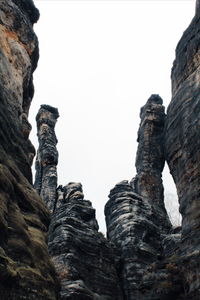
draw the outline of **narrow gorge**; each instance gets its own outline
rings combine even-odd
[[[33,74],[39,58],[38,41],[33,29],[33,24],[39,20],[39,12],[32,0],[0,0],[0,7],[0,101],[0,160],[0,230],[1,234],[0,251],[0,299],[5,300],[35,299],[40,300],[80,300],[167,300],[200,299],[200,243],[198,236],[200,228],[200,209],[199,205],[200,185],[200,61],[200,0],[196,0],[196,14],[177,45],[171,76],[172,84],[172,99],[166,113],[161,97],[156,94],[151,95],[140,111],[140,123],[138,133],[138,148],[136,158],[136,174],[134,178],[117,183],[110,191],[105,208],[105,215],[107,230],[107,238],[100,232],[94,209],[90,200],[85,199],[82,184],[78,182],[69,182],[63,186],[58,182],[57,167],[59,159],[55,129],[59,114],[58,109],[46,104],[42,105],[36,117],[39,146],[36,157],[36,172],[34,185],[31,170],[35,150],[29,139],[31,125],[28,120],[29,109],[34,95]],[[182,227],[172,227],[165,207],[162,174],[165,162],[168,164],[171,174],[176,185],[182,218]]]

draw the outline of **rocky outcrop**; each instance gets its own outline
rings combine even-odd
[[[59,186],[57,192],[57,201],[55,210],[52,217],[49,234],[49,251],[51,255],[58,274],[61,286],[61,291],[60,293],[61,299],[82,299],[86,300],[101,299],[114,299],[118,300],[123,299],[119,285],[119,281],[115,267],[114,254],[112,247],[104,237],[102,233],[98,232],[98,225],[95,216],[95,211],[92,207],[91,202],[84,199],[81,183],[70,183],[64,187]]]
[[[158,291],[154,291],[154,298],[149,296],[149,282],[152,281],[152,273],[148,271],[152,264],[158,263],[162,261],[177,247],[176,242],[176,237],[169,234],[172,228],[164,204],[162,177],[162,171],[165,163],[164,150],[164,131],[165,115],[162,100],[158,95],[152,95],[140,112],[141,122],[138,134],[138,148],[136,162],[137,175],[131,182],[123,181],[118,184],[111,190],[108,201],[105,207],[105,212],[108,238],[115,246],[117,250],[118,271],[125,299],[129,300],[134,299],[161,299],[161,293]],[[158,270],[157,275],[154,279],[155,282],[166,280],[162,275],[162,271]],[[147,274],[151,275],[151,279],[147,279]]]
[[[200,2],[197,0],[195,16],[179,43],[176,50],[176,58],[172,71],[172,89],[173,97],[168,109],[166,117],[162,103],[162,99],[157,95],[152,95],[141,110],[141,121],[138,133],[138,148],[136,162],[137,175],[131,182],[123,181],[117,184],[111,191],[105,209],[108,241],[99,232],[94,210],[90,201],[84,200],[81,183],[73,183],[57,187],[57,173],[56,169],[58,157],[56,146],[57,141],[54,130],[55,124],[58,117],[58,110],[44,104],[37,115],[39,144],[36,166],[36,180],[35,187],[46,203],[52,214],[49,232],[49,251],[55,266],[60,284],[60,299],[120,299],[133,300],[200,299],[200,293],[200,246],[198,235],[200,225],[199,202],[200,155],[199,122],[200,90],[199,86],[200,60],[199,42],[200,36]],[[171,225],[164,204],[162,174],[166,159],[177,187],[182,217],[182,227],[173,229]],[[2,256],[10,267],[2,269],[7,274],[13,274],[10,269],[13,265],[13,254],[9,252],[5,241],[9,240],[6,230],[2,230],[3,236],[2,247]],[[29,125],[25,116],[27,104],[23,106],[23,113],[19,119],[21,131],[23,135],[23,148],[31,147],[28,141]],[[13,202],[18,205],[20,216],[24,216],[24,210],[29,209],[27,214],[31,211],[42,219],[40,214],[45,212],[44,206],[35,208],[24,205],[18,199]],[[2,217],[1,228],[7,228],[7,210],[2,206]],[[16,167],[21,167],[27,179],[31,180],[29,169],[23,169],[19,162],[20,154],[16,158]],[[31,163],[31,150],[27,158],[27,163]],[[14,227],[15,216],[9,224]],[[9,215],[18,210],[12,207]],[[19,6],[25,8],[23,0]],[[11,190],[9,184],[5,193]],[[15,195],[21,194],[15,188]],[[27,226],[34,226],[32,220]],[[26,17],[30,16],[26,7]],[[52,278],[48,277],[47,285]],[[17,219],[17,225],[22,221]],[[47,286],[43,286],[42,293]],[[6,185],[1,184],[5,190]],[[37,268],[41,271],[39,263]]]
[[[0,125],[0,218],[0,232],[1,236],[0,245],[0,299],[4,300],[37,299],[57,299],[56,292],[55,272],[48,253],[46,241],[48,225],[49,225],[49,214],[41,199],[32,187],[32,180],[31,165],[35,152],[34,148],[28,138],[31,127],[28,121],[28,116],[29,108],[33,95],[34,91],[32,79],[32,75],[37,65],[38,55],[38,43],[37,38],[33,30],[33,23],[37,21],[39,13],[31,0],[22,1],[12,0],[1,0],[0,5]]]
[[[163,230],[167,232],[172,228],[164,205],[164,190],[162,182],[162,172],[165,164],[164,145],[164,135],[165,115],[163,101],[159,95],[152,95],[141,109],[140,115],[141,121],[138,133],[138,147],[136,159],[136,165],[137,175],[132,181],[133,188],[136,193],[144,197],[149,199],[149,202],[156,216],[156,224]]]
[[[114,253],[110,243],[104,238],[103,234],[98,232],[98,225],[95,216],[95,212],[90,201],[84,200],[81,183],[70,183],[63,187],[61,186],[57,187],[57,171],[58,153],[56,147],[57,141],[54,129],[56,121],[59,115],[56,108],[46,105],[42,105],[36,117],[37,123],[39,146],[37,153],[35,187],[52,213],[48,240],[49,252],[52,258],[60,284],[60,299],[108,299],[114,299],[118,300],[123,299],[119,285],[119,281],[115,266]]]
[[[200,299],[200,294],[199,290],[200,288],[199,263],[200,259],[200,243],[198,238],[200,225],[200,201],[199,203],[200,187],[199,181],[200,175],[200,140],[199,136],[200,104],[200,83],[199,79],[200,69],[200,46],[199,42],[200,38],[200,10],[199,1],[197,1],[196,8],[196,14],[191,23],[183,35],[176,49],[176,57],[172,71],[172,100],[168,108],[166,121],[165,138],[166,158],[172,175],[176,184],[182,218],[181,264],[180,266],[183,270],[187,299]]]
[[[108,240],[112,242],[115,246],[117,251],[118,270],[121,284],[123,289],[124,299],[141,299],[141,293],[139,290],[142,278],[148,265],[158,260],[161,253],[160,233],[158,228],[153,221],[154,217],[151,204],[148,203],[148,199],[142,197],[134,192],[130,184],[126,181],[122,181],[111,190],[108,201],[105,207],[105,212],[107,228]]]
[[[37,153],[36,162],[35,166],[36,170],[35,182],[34,186],[37,191],[44,201],[52,214],[54,210],[56,196],[57,180],[57,174],[58,152],[56,147],[57,141],[54,129],[57,119],[59,116],[57,109],[48,105],[42,105],[36,117],[39,146]]]

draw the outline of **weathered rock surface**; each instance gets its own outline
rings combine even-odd
[[[105,300],[114,299],[118,300],[123,299],[119,285],[119,281],[115,267],[114,254],[110,244],[98,230],[98,225],[95,216],[95,211],[92,207],[91,202],[83,199],[82,187],[80,183],[70,183],[64,187],[59,186],[57,192],[58,196],[55,210],[52,217],[49,233],[49,250],[56,268],[61,285],[61,299],[80,299],[87,300],[98,299]]]
[[[56,199],[57,179],[57,174],[58,152],[56,147],[57,141],[54,128],[57,120],[59,116],[57,109],[48,105],[42,105],[36,117],[39,146],[37,153],[35,168],[36,168],[36,173],[34,186],[37,191],[44,201],[52,214],[54,210],[55,200]]]
[[[164,145],[164,135],[165,115],[163,101],[159,95],[152,95],[141,109],[140,115],[141,121],[138,133],[138,147],[136,159],[136,166],[137,174],[133,181],[133,187],[136,193],[146,198],[148,198],[152,208],[156,216],[155,222],[160,228],[166,232],[172,228],[164,205],[164,190],[162,182],[162,172],[165,164]]]
[[[38,55],[38,42],[33,30],[33,23],[38,20],[39,14],[32,1],[29,0],[23,1],[0,0],[0,142],[0,233],[1,237],[0,242],[0,299],[5,300],[35,299],[39,300],[46,299],[52,300],[57,298],[56,293],[55,272],[48,253],[46,241],[47,234],[47,230],[49,223],[49,214],[40,198],[32,186],[32,179],[31,166],[35,151],[28,138],[31,127],[28,121],[28,116],[29,108],[33,95],[34,91],[32,79],[32,74],[37,65]]]
[[[150,264],[158,260],[161,253],[160,233],[158,228],[152,221],[154,218],[152,208],[147,199],[140,196],[134,192],[130,184],[126,181],[122,181],[112,189],[109,196],[110,200],[106,203],[105,210],[108,239],[115,245],[118,255],[118,270],[121,284],[123,289],[124,299],[140,299],[141,295],[139,288],[140,284],[146,268]]]
[[[196,14],[177,46],[175,59],[172,71],[172,100],[168,108],[166,121],[165,138],[166,158],[172,175],[176,184],[179,200],[182,219],[181,266],[184,277],[184,282],[186,287],[185,291],[187,299],[200,299],[200,276],[199,272],[200,252],[200,242],[199,238],[200,220],[200,204],[199,200],[200,190],[200,140],[199,136],[200,122],[200,45],[200,4],[197,0],[196,9]]]
[[[56,168],[58,157],[56,146],[57,141],[54,130],[58,112],[54,108],[47,106],[42,106],[37,118],[40,145],[37,158],[37,171],[35,187],[41,195],[52,213],[52,217],[49,232],[49,251],[53,260],[61,286],[60,295],[62,299],[118,299],[135,300],[200,299],[200,243],[198,237],[200,225],[199,201],[200,187],[199,183],[200,173],[200,141],[199,137],[200,97],[199,79],[200,69],[200,53],[199,49],[200,31],[200,0],[196,5],[196,15],[177,46],[176,57],[172,72],[172,87],[173,97],[168,109],[167,118],[165,115],[162,100],[158,95],[152,95],[141,110],[141,122],[138,134],[138,149],[136,161],[137,176],[130,182],[122,181],[111,190],[105,209],[108,241],[98,231],[98,225],[95,218],[95,212],[90,201],[84,200],[81,184],[71,183],[63,187],[57,187],[57,174]],[[166,159],[177,187],[182,217],[182,227],[173,229],[171,225],[165,209],[163,196],[162,173]],[[29,126],[25,117],[21,117],[23,138],[28,140]],[[2,241],[3,257],[6,252],[4,243],[7,237]],[[27,177],[30,181],[30,173],[26,172]],[[11,253],[6,262],[12,266],[9,260]],[[8,214],[3,205],[3,213]],[[0,228],[5,228],[4,221]]]
[[[152,95],[140,112],[141,122],[138,134],[138,148],[136,162],[137,175],[131,182],[123,181],[118,184],[111,190],[108,201],[105,207],[105,212],[108,238],[115,246],[117,250],[118,271],[121,282],[124,295],[124,299],[130,300],[135,299],[162,299],[161,291],[153,291],[150,297],[149,285],[154,277],[154,283],[164,282],[168,281],[167,277],[163,275],[163,270],[157,269],[157,275],[155,276],[154,272],[149,272],[149,268],[156,263],[160,268],[161,261],[163,265],[165,259],[173,253],[177,247],[177,240],[180,239],[180,235],[170,234],[172,229],[164,204],[162,177],[162,172],[165,160],[164,155],[164,131],[165,115],[162,100],[158,95]],[[168,290],[163,295],[167,296]]]

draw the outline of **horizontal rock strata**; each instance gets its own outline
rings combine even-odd
[[[126,181],[122,181],[112,189],[109,196],[110,200],[106,203],[105,210],[106,220],[108,236],[108,240],[114,244],[117,250],[118,256],[118,270],[124,295],[124,299],[140,299],[141,295],[139,287],[146,268],[148,265],[158,260],[161,252],[160,235],[159,229],[152,220],[152,209],[147,200],[134,192],[130,184]]]
[[[165,164],[164,145],[164,135],[165,115],[163,101],[159,95],[152,95],[141,109],[140,115],[141,121],[138,133],[138,147],[136,159],[136,166],[137,174],[133,181],[133,187],[136,193],[148,199],[156,216],[156,223],[160,228],[166,232],[170,230],[171,226],[164,204],[164,190],[162,182],[162,172]]]
[[[31,127],[28,121],[28,116],[29,108],[33,95],[34,91],[32,79],[32,74],[37,65],[38,55],[38,43],[37,38],[33,30],[33,23],[37,21],[39,14],[32,1],[2,0],[0,4],[0,121],[0,214],[0,299],[5,300],[35,299],[40,300],[44,299],[53,300],[57,298],[57,285],[55,279],[55,272],[49,256],[46,241],[49,222],[49,213],[46,209],[41,199],[32,186],[32,180],[31,165],[35,152],[34,148],[28,138]]]
[[[185,295],[186,299],[196,299],[200,298],[200,279],[199,272],[200,250],[200,243],[198,238],[200,225],[200,201],[199,203],[200,187],[199,181],[200,175],[200,140],[199,136],[200,122],[200,83],[199,79],[200,69],[200,46],[199,42],[200,38],[200,10],[199,1],[196,2],[196,14],[191,23],[183,35],[176,48],[176,57],[172,71],[172,100],[168,108],[166,121],[165,138],[166,158],[169,165],[170,171],[175,181],[180,204],[180,210],[182,217],[181,257],[179,265],[184,276]]]
[[[57,170],[58,156],[58,152],[56,147],[57,141],[54,128],[58,117],[59,117],[58,110],[52,106],[46,105],[42,105],[36,117],[39,146],[37,153],[36,162],[35,166],[36,172],[34,187],[45,202],[51,213],[54,211],[55,199],[56,199],[57,177]]]
[[[55,210],[52,217],[49,234],[49,250],[56,268],[61,285],[61,299],[82,299],[86,300],[99,299],[123,299],[119,285],[114,259],[114,254],[111,246],[105,238],[102,233],[98,232],[98,225],[95,216],[95,211],[92,207],[91,202],[83,199],[82,185],[78,183],[70,183],[64,187],[59,186],[57,192],[58,197]]]

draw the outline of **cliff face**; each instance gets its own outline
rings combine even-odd
[[[70,183],[63,187],[60,186],[57,191],[58,195],[58,199],[54,213],[51,222],[49,236],[49,250],[56,268],[61,285],[61,299],[82,299],[86,300],[99,299],[122,299],[122,296],[119,285],[119,281],[115,267],[114,254],[113,250],[110,244],[98,230],[98,225],[95,216],[95,211],[92,207],[91,202],[83,199],[82,185],[78,183]]]
[[[133,300],[200,299],[200,278],[199,274],[200,262],[200,244],[198,238],[200,223],[199,203],[200,153],[199,126],[200,102],[199,89],[200,57],[199,43],[200,35],[200,1],[196,3],[196,14],[190,25],[183,35],[176,49],[176,57],[172,71],[172,100],[165,115],[162,99],[157,95],[152,95],[140,112],[141,121],[138,133],[138,148],[136,162],[137,175],[130,182],[126,181],[119,182],[110,192],[109,199],[105,207],[105,212],[107,228],[107,240],[99,233],[94,211],[90,201],[84,200],[81,184],[75,183],[57,187],[57,173],[56,168],[58,157],[56,146],[57,141],[54,130],[55,125],[58,114],[57,110],[46,105],[42,106],[37,116],[39,146],[36,165],[36,181],[35,186],[49,208],[52,214],[49,232],[49,251],[53,260],[61,286],[60,293],[61,299],[120,299]],[[172,228],[164,204],[162,178],[162,172],[166,160],[177,187],[182,217],[182,228]]]
[[[161,98],[157,95],[152,95],[148,100],[146,104],[141,110],[141,121],[138,133],[138,148],[136,161],[137,175],[131,182],[125,181],[118,184],[111,190],[108,201],[105,207],[105,211],[108,239],[115,245],[118,255],[118,270],[124,295],[124,299],[162,299],[163,295],[167,297],[170,291],[161,289],[162,284],[168,284],[168,278],[165,271],[151,267],[157,262],[159,267],[171,253],[176,251],[177,244],[177,240],[181,236],[173,236],[169,234],[172,228],[164,206],[162,178],[161,174],[164,166],[164,130],[165,116]],[[156,287],[157,288],[153,289],[152,278]],[[151,293],[149,289],[150,284],[153,292]]]
[[[0,4],[0,125],[0,199],[0,232],[1,236],[0,247],[0,299],[56,299],[56,284],[54,278],[54,269],[49,257],[46,242],[46,237],[49,220],[49,214],[40,198],[32,187],[31,165],[35,152],[34,148],[28,138],[31,127],[28,121],[28,116],[29,108],[33,95],[34,91],[32,79],[32,74],[37,65],[38,55],[38,42],[33,30],[33,23],[38,20],[39,14],[32,1],[2,0]]]
[[[61,186],[57,187],[57,167],[58,155],[56,147],[57,141],[54,129],[58,113],[57,109],[47,105],[42,105],[36,117],[37,122],[39,145],[37,153],[35,187],[52,213],[48,239],[49,251],[56,269],[58,278],[60,283],[60,299],[108,299],[114,299],[118,300],[123,299],[115,266],[115,259],[114,252],[109,242],[104,238],[103,234],[98,232],[98,225],[95,216],[95,212],[90,201],[84,200],[81,183],[70,183],[63,187]]]
[[[199,298],[200,277],[199,274],[200,244],[198,239],[200,224],[200,201],[199,203],[200,187],[199,181],[200,175],[200,141],[199,136],[200,122],[200,83],[199,79],[200,69],[200,46],[199,42],[200,38],[200,8],[199,1],[197,1],[196,8],[196,14],[188,28],[184,33],[176,49],[176,57],[172,71],[172,100],[167,111],[165,143],[166,153],[166,158],[172,175],[176,184],[180,206],[180,211],[182,215],[182,247],[183,271],[188,292],[190,299],[193,297]]]
[[[28,112],[34,92],[32,75],[37,65],[38,55],[38,42],[33,30],[33,23],[37,21],[39,14],[32,0],[2,0],[0,4],[0,109],[0,214],[0,300],[39,299],[52,300],[58,298],[57,278],[60,283],[60,299],[104,299],[129,300],[200,299],[200,244],[198,238],[200,223],[199,203],[200,153],[199,124],[200,116],[200,89],[199,85],[200,63],[200,0],[196,5],[196,14],[190,25],[183,35],[176,49],[176,57],[172,71],[172,100],[165,115],[162,100],[158,95],[152,95],[141,110],[141,121],[138,133],[138,148],[136,162],[137,175],[133,180],[119,182],[111,191],[105,209],[108,240],[99,232],[94,210],[90,201],[84,199],[81,183],[70,183],[64,186],[57,186],[57,173],[58,153],[56,147],[57,141],[54,129],[59,115],[57,109],[43,104],[37,116],[39,147],[37,154],[35,190],[32,186],[31,166],[35,151],[29,139],[30,125],[28,121]],[[164,206],[162,176],[165,161],[166,159],[177,187],[182,217],[182,228],[172,228]],[[48,240],[49,254],[46,245],[49,222],[50,222]]]

